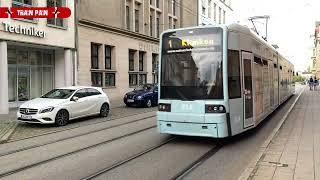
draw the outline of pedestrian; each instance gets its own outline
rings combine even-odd
[[[316,77],[314,79],[314,90],[316,90],[316,86],[317,87],[319,82],[318,81]]]
[[[314,81],[312,77],[313,76],[311,76],[308,83],[309,83],[310,90],[312,90],[312,89],[314,85]]]

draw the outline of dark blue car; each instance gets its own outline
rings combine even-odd
[[[145,84],[135,88],[134,90],[125,94],[124,99],[123,99],[125,104],[128,106],[134,106],[132,105],[139,106],[152,107],[153,105],[157,105],[158,103],[158,86],[151,84]]]

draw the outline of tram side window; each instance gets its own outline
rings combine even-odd
[[[240,64],[239,51],[233,50],[228,50],[228,87],[229,97],[230,99],[241,98],[241,88],[240,71]]]

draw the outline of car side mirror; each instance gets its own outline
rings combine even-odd
[[[75,96],[73,96],[71,100],[72,101],[76,102],[77,101],[79,100],[79,97]]]

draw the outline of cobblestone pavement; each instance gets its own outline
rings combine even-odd
[[[319,115],[320,109],[320,91],[312,91],[306,90],[303,94],[282,126],[267,148],[267,149],[260,159],[249,179],[260,180],[289,180],[293,179],[302,180],[320,180],[320,121]]]
[[[110,114],[107,118],[93,117],[82,118],[78,120],[71,121],[67,126],[61,127],[57,127],[53,125],[32,124],[20,123],[17,126],[15,131],[9,140],[9,141],[13,141],[34,136],[51,133],[57,131],[62,131],[68,129],[87,125],[103,121],[116,119],[129,116],[143,113],[147,112],[156,111],[158,107],[149,108],[129,107],[121,106],[123,107],[119,107],[111,108]]]

